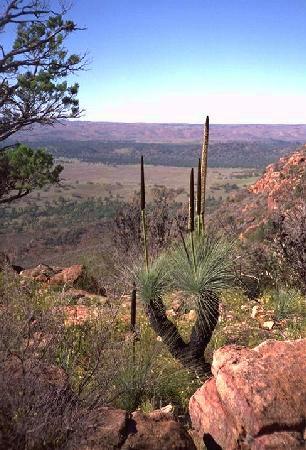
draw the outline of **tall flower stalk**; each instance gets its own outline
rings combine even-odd
[[[194,238],[195,222],[194,218],[195,214],[194,201],[194,170],[192,167],[190,174],[190,185],[189,206],[189,228],[191,243],[192,254],[193,260],[194,270],[196,270],[195,252],[194,247]]]
[[[142,231],[143,235],[144,249],[145,262],[147,271],[149,270],[149,266],[148,247],[147,236],[146,217],[146,213],[145,208],[146,204],[145,197],[145,185],[144,164],[144,160],[142,155],[141,157],[141,190],[140,194],[141,198],[140,197],[141,215]]]
[[[132,351],[133,361],[133,365],[135,365],[135,342],[136,324],[137,304],[137,297],[136,284],[134,280],[133,285],[133,287],[131,293],[131,331],[133,334],[133,342]]]
[[[208,155],[209,135],[209,115],[206,118],[204,129],[203,142],[201,160],[201,221],[202,231],[204,234],[205,228],[205,214],[206,194],[207,172],[207,159]]]
[[[197,223],[197,231],[199,236],[201,233],[201,158],[199,158],[198,162],[197,181],[197,200],[196,205]]]

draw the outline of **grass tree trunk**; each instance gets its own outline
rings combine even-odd
[[[210,340],[215,327],[218,321],[219,300],[217,296],[212,296],[209,302],[209,309],[198,313],[198,317],[192,329],[189,342],[187,344],[180,334],[176,326],[166,315],[166,309],[161,299],[153,299],[150,303],[146,305],[146,313],[149,320],[150,324],[157,335],[161,337],[173,357],[180,361],[184,367],[195,372],[199,377],[203,377],[209,375],[212,367],[205,361],[204,352]]]
[[[212,337],[215,328],[218,322],[219,316],[219,299],[217,295],[213,294],[210,295],[206,294],[206,298],[203,298],[203,304],[209,305],[208,307],[204,307],[197,311],[197,318],[195,323],[192,329],[188,346],[190,353],[190,361],[201,361],[204,359],[203,354],[209,343]],[[204,373],[210,372],[210,365],[204,361]]]

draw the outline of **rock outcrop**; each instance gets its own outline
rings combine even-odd
[[[253,349],[238,347],[234,345],[221,348],[215,352],[212,367],[213,378],[209,379],[191,398],[189,408],[193,427],[203,438],[208,450],[213,449],[236,450],[296,450],[305,448],[306,404],[306,339],[294,341],[266,341]]]
[[[82,265],[78,264],[65,268],[49,266],[44,264],[41,264],[33,268],[23,270],[19,273],[22,277],[31,279],[40,282],[46,283],[50,285],[63,285],[71,287],[84,287],[88,292],[104,296],[106,293],[105,289],[99,285],[96,279],[87,273],[86,268]]]
[[[91,416],[87,417],[87,425],[74,436],[68,448],[72,450],[76,448],[80,450],[113,450],[117,449],[126,450],[197,450],[191,437],[181,424],[175,421],[171,415],[158,410],[146,415],[139,411],[134,412],[130,417],[125,410],[118,410],[110,408],[100,408],[98,411],[94,410]]]
[[[273,210],[278,208],[279,204],[283,202],[283,196],[290,192],[294,192],[303,180],[306,168],[306,145],[302,149],[286,157],[280,158],[278,163],[267,166],[264,174],[258,181],[249,188],[250,192],[259,195],[267,195],[267,205],[269,210]]]
[[[252,185],[245,189],[231,195],[227,201],[211,215],[211,222],[222,223],[222,227],[226,227],[232,231],[234,222],[236,229],[242,239],[255,232],[259,227],[263,226],[276,214],[283,213],[287,214],[301,207],[304,203],[306,180],[306,144],[293,153],[281,159],[277,162],[268,166],[262,176]]]

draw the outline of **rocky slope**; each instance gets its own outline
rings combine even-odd
[[[289,156],[280,159],[277,163],[269,165],[260,179],[247,190],[232,196],[212,218],[215,221],[221,222],[223,226],[230,226],[235,225],[237,231],[243,236],[255,231],[262,225],[268,222],[268,221],[277,210],[285,213],[298,207],[301,203],[305,202],[306,194],[306,144],[298,150]]]
[[[305,183],[306,181],[305,175],[306,167],[306,144],[298,151],[289,156],[281,158],[277,164],[272,164],[267,167],[263,176],[253,185],[249,189],[250,192],[254,194],[263,196],[267,198],[267,206],[269,211],[280,208],[286,201],[290,200],[294,201],[294,197],[298,197],[306,187]]]

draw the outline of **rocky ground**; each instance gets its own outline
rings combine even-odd
[[[252,301],[239,290],[231,290],[223,293],[220,309],[220,319],[208,349],[208,359],[212,360],[213,376],[198,390],[199,380],[192,385],[190,380],[179,386],[179,380],[174,388],[185,400],[195,392],[190,401],[189,408],[194,430],[185,431],[187,408],[184,414],[172,406],[156,410],[148,402],[132,414],[117,408],[99,408],[85,414],[86,420],[79,431],[71,437],[71,449],[77,445],[81,450],[112,450],[116,448],[140,450],[166,449],[191,450],[203,448],[203,438],[208,450],[220,449],[229,450],[258,450],[262,449],[281,450],[285,449],[298,450],[304,445],[305,409],[306,392],[304,358],[306,340],[301,340],[305,335],[306,326],[305,307],[305,298],[293,290],[284,300],[267,293]],[[63,268],[40,265],[34,268],[20,271],[19,280],[22,287],[34,282],[34,289],[45,297],[52,296],[57,298],[57,309],[61,309],[65,318],[65,326],[81,326],[103,315],[107,318],[113,310],[114,304],[104,287],[88,274],[84,266],[79,265]],[[188,335],[195,318],[195,311],[187,309],[180,294],[167,298],[167,316],[177,323],[183,335]],[[126,295],[117,300],[114,326],[121,340],[135,339],[130,331],[130,296]],[[43,382],[47,381],[54,391],[62,393],[64,375],[55,366],[40,367],[36,375]],[[16,359],[8,359],[7,370],[18,378],[21,370]],[[143,309],[138,305],[137,319],[140,334],[147,324]],[[162,366],[170,358],[163,355]],[[179,368],[174,369],[174,373],[179,373]]]

